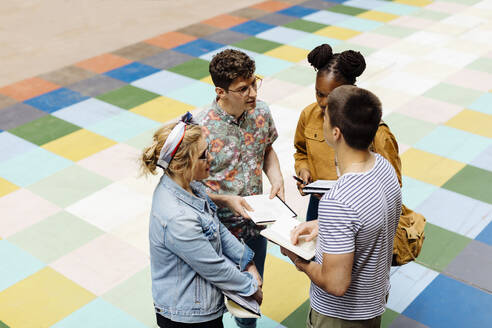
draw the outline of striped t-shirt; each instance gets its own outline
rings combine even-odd
[[[322,264],[323,253],[334,254],[341,254],[354,252],[354,259],[350,286],[343,296],[338,297],[327,293],[313,283],[311,287],[311,305],[313,309],[324,315],[349,320],[361,320],[373,318],[382,314],[385,309],[385,299],[389,289],[389,274],[392,256],[393,241],[401,210],[401,190],[394,169],[388,161],[378,154],[374,154],[376,158],[374,166],[371,170],[361,173],[348,173],[341,176],[333,188],[321,198],[318,211],[319,227],[319,233],[315,261]]]

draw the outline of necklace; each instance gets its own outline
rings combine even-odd
[[[344,170],[343,174],[348,173],[358,173],[365,172],[369,170],[369,166],[372,164],[374,157],[371,152],[371,155],[367,160],[358,162],[353,162],[348,165]],[[339,164],[336,156],[335,159],[335,164],[337,176],[339,177],[342,175],[339,166]]]

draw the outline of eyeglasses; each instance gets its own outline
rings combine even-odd
[[[240,94],[242,96],[246,96],[250,94],[250,88],[253,88],[255,91],[261,87],[262,81],[263,79],[257,76],[255,76],[255,78],[252,84],[244,86],[236,90],[226,90],[232,92],[236,92]]]
[[[200,160],[207,160],[208,158],[208,148],[206,148],[202,154],[197,158]]]

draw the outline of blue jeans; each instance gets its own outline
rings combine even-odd
[[[260,235],[260,236],[250,239],[246,243],[255,253],[253,261],[260,275],[263,280],[264,267],[266,255],[267,245],[267,241],[264,237]],[[257,319],[253,318],[235,318],[235,321],[238,327],[243,328],[255,328]]]
[[[307,212],[306,217],[306,221],[308,221],[317,220],[318,216],[318,208],[320,200],[320,199],[313,195],[310,195],[310,198]]]

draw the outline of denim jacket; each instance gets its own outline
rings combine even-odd
[[[253,251],[234,237],[219,221],[216,214],[216,206],[206,194],[205,189],[201,183],[192,182],[191,186],[195,194],[193,195],[183,189],[169,177],[165,173],[154,191],[149,230],[152,288],[153,299],[156,312],[173,321],[192,323],[214,320],[226,312],[221,290],[234,291],[244,296],[249,296],[255,293],[258,287],[256,279],[248,272],[241,272],[254,257]],[[238,265],[237,267],[225,261],[224,255]]]

